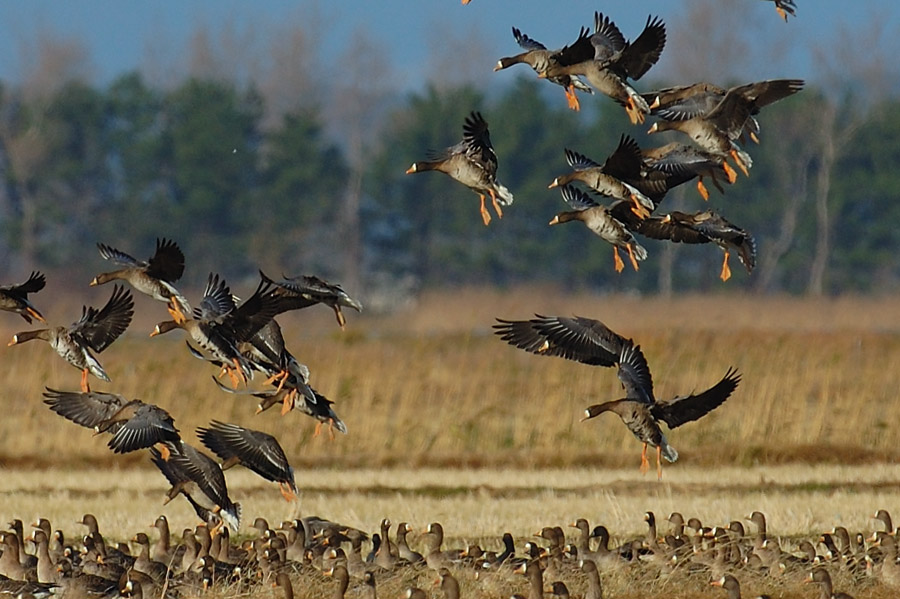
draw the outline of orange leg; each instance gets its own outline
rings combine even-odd
[[[641,457],[641,463],[640,470],[641,474],[645,474],[649,469],[649,462],[647,456],[647,450],[648,444],[644,441],[643,445]]]
[[[161,456],[164,461],[168,461],[171,455],[171,452],[167,446],[163,443],[158,443],[157,446]]]
[[[319,436],[321,432],[322,423],[320,420],[316,425],[313,437],[315,437],[314,438]]]
[[[279,488],[282,494],[286,501],[291,502],[297,499],[296,495],[287,483],[279,482]]]
[[[639,269],[638,263],[635,256],[633,252],[632,246],[629,242],[626,246],[629,257],[635,271],[638,271]]]
[[[706,187],[703,182],[702,177],[699,177],[697,184],[697,189],[701,196],[706,201],[708,201],[709,193]]]
[[[733,184],[737,179],[737,175],[733,168],[730,167],[727,162],[723,161],[722,167],[726,174],[729,184]]]
[[[632,124],[641,124],[645,122],[645,115],[636,105],[633,98],[629,97],[626,106],[626,111]]]
[[[639,198],[636,194],[631,194],[631,199],[634,205],[631,210],[637,216],[641,219],[644,219],[650,216],[650,212],[641,202]]]
[[[167,308],[168,311],[173,318],[176,323],[182,324],[186,321],[186,317],[181,310],[181,309],[177,302],[173,299],[169,300]]]
[[[494,209],[497,214],[498,218],[502,218],[503,216],[502,209],[497,200],[496,193],[491,188],[489,191]]]
[[[278,381],[278,384],[276,388],[276,393],[280,392],[284,385],[285,381],[289,374],[286,370],[282,370],[282,371],[271,376],[262,384],[272,384],[276,381]]]
[[[580,106],[579,101],[576,95],[574,86],[569,84],[565,89],[567,99],[568,107],[575,111],[580,111]]]
[[[31,316],[39,321],[43,323],[46,323],[46,321],[42,315],[40,314],[34,309],[30,307],[26,307],[26,312]]]
[[[290,389],[283,399],[283,404],[281,414],[283,416],[293,409],[295,404],[295,396],[297,392],[295,389]]]
[[[82,370],[81,383],[81,388],[82,392],[86,393],[90,393],[90,388],[88,380],[89,370],[85,368]]]
[[[491,220],[491,216],[490,215],[485,207],[485,196],[482,194],[480,194],[480,212],[485,226],[488,226]]]
[[[661,459],[661,447],[657,445],[656,451],[656,455],[658,480],[661,480],[662,476]]]
[[[785,10],[780,7],[776,5],[776,11],[785,22],[789,21],[788,20],[788,16]],[[463,3],[465,3],[469,0],[467,0]]]
[[[618,253],[618,248],[614,246],[614,267],[616,272],[619,273],[624,269],[624,263]]]
[[[749,171],[747,166],[739,156],[736,150],[732,150],[731,155],[737,165],[748,178],[749,176]]]
[[[333,419],[329,419],[329,423],[328,427],[330,440],[333,441],[335,440],[334,427],[334,423]]]
[[[727,281],[731,276],[731,271],[728,263],[729,259],[729,251],[726,250],[724,253],[724,259],[722,269],[720,275],[720,279],[723,281]]]

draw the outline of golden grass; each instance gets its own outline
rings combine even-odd
[[[100,357],[114,382],[91,381],[94,388],[157,403],[171,411],[187,442],[196,442],[193,430],[216,417],[276,434],[297,469],[300,505],[285,503],[273,486],[240,469],[227,473],[233,496],[244,504],[245,520],[262,514],[272,521],[314,513],[373,531],[382,516],[423,527],[432,520],[443,521],[451,542],[478,540],[494,550],[506,529],[522,539],[546,524],[564,524],[580,516],[607,525],[619,539],[641,533],[646,509],[663,516],[677,510],[720,525],[759,509],[769,514],[771,531],[788,539],[844,525],[853,530],[871,530],[870,514],[882,506],[897,511],[900,403],[896,401],[896,373],[900,371],[900,300],[889,298],[794,299],[728,295],[672,299],[581,295],[531,288],[500,291],[468,290],[425,294],[412,310],[391,315],[350,314],[346,332],[339,332],[326,308],[280,317],[291,350],[312,369],[314,386],[332,400],[351,433],[333,441],[312,437],[314,421],[299,414],[278,417],[276,408],[254,417],[255,398],[221,393],[211,381],[215,369],[189,356],[180,332],[152,339],[145,336],[164,315],[161,305],[137,297],[138,315],[130,331]],[[4,350],[0,397],[7,409],[0,423],[1,518],[47,516],[71,533],[81,532],[72,523],[88,510],[97,513],[108,532],[122,539],[142,529],[160,512],[168,514],[175,530],[196,523],[185,501],[159,506],[166,485],[142,455],[113,456],[101,438],[52,414],[40,400],[43,386],[76,390],[79,374],[40,342]],[[490,332],[494,318],[525,319],[534,313],[593,316],[641,345],[650,363],[658,397],[667,398],[713,385],[732,364],[744,377],[732,399],[710,415],[668,435],[682,456],[678,463],[664,466],[663,483],[637,472],[640,446],[613,415],[580,424],[583,407],[621,394],[615,371],[531,355],[504,344]],[[609,597],[657,596],[674,590],[662,582],[636,588],[626,578],[606,581]],[[522,579],[489,582],[464,579],[463,588],[497,597],[527,588]],[[762,580],[745,587],[745,597],[764,591],[776,597],[810,597],[813,591]],[[724,595],[699,583],[670,594],[675,597]],[[9,314],[0,323],[5,336],[29,328]],[[76,303],[42,310],[74,320]],[[397,596],[406,579],[387,581],[386,593]],[[870,587],[863,596],[891,597]],[[310,590],[322,590],[328,584],[312,581]],[[104,491],[84,490],[88,480]]]
[[[490,333],[494,317],[529,318],[533,312],[593,316],[641,344],[652,369],[658,397],[663,399],[709,387],[733,364],[744,377],[733,398],[706,418],[672,432],[669,440],[682,454],[682,463],[756,463],[887,460],[900,456],[900,404],[894,401],[900,356],[900,301],[881,299],[802,300],[723,296],[671,300],[567,295],[517,289],[505,293],[464,290],[451,293],[426,295],[413,311],[389,316],[350,315],[348,330],[340,333],[325,307],[281,318],[289,346],[312,369],[314,386],[332,400],[351,433],[332,442],[312,436],[314,421],[297,413],[280,418],[276,408],[254,417],[257,399],[220,392],[210,379],[216,370],[188,355],[181,332],[151,339],[145,336],[163,308],[138,297],[139,316],[127,335],[100,356],[114,382],[92,381],[92,387],[154,402],[170,410],[188,441],[194,441],[192,430],[215,418],[265,430],[278,436],[296,465],[486,465],[555,466],[586,465],[626,466],[636,463],[639,446],[613,415],[580,424],[583,407],[621,394],[615,371],[532,355],[510,347]],[[0,455],[9,462],[49,463],[112,460],[102,441],[51,414],[39,399],[44,386],[75,390],[79,374],[41,342],[5,349],[0,395],[9,412],[0,424]],[[23,329],[6,318],[7,334]],[[119,465],[136,459],[115,457]]]

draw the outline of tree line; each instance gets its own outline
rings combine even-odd
[[[74,77],[47,96],[30,97],[9,84],[0,88],[0,268],[5,280],[30,269],[63,270],[89,277],[97,262],[85,257],[99,240],[139,256],[151,253],[156,237],[171,237],[183,247],[198,287],[210,269],[231,277],[252,276],[260,266],[277,274],[315,273],[342,281],[358,295],[378,291],[410,293],[424,286],[467,284],[507,285],[530,282],[556,283],[570,288],[671,293],[721,289],[820,294],[889,291],[900,282],[900,234],[894,223],[900,209],[900,101],[892,97],[861,107],[851,95],[835,99],[814,85],[761,113],[761,145],[750,148],[755,162],[750,174],[704,202],[690,183],[670,193],[659,211],[714,209],[755,235],[760,248],[757,268],[751,276],[740,270],[725,284],[717,276],[721,253],[712,246],[681,246],[641,240],[651,254],[638,272],[613,272],[610,248],[581,227],[548,227],[549,220],[565,207],[557,190],[546,189],[552,178],[568,170],[562,150],[567,147],[602,162],[626,132],[644,146],[661,145],[678,137],[645,136],[646,127],[631,127],[620,108],[608,102],[588,102],[580,114],[567,109],[560,90],[523,74],[510,85],[490,91],[468,84],[433,86],[392,101],[365,125],[368,134],[352,140],[326,135],[322,111],[311,105],[283,113],[277,123],[265,122],[265,99],[251,83],[238,83],[218,77],[190,77],[171,89],[157,89],[133,71],[100,88]],[[464,116],[474,109],[485,114],[500,162],[499,177],[517,197],[502,219],[484,227],[477,213],[478,197],[440,175],[405,176],[404,170],[413,162],[460,140]]]

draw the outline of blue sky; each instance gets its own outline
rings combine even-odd
[[[329,3],[281,0],[124,1],[120,0],[32,0],[0,3],[0,80],[16,82],[21,79],[29,44],[41,34],[78,40],[87,47],[97,83],[106,83],[119,73],[140,67],[147,57],[149,47],[164,45],[175,59],[183,52],[192,31],[201,25],[214,33],[229,25],[240,27],[250,24],[260,31],[292,22],[303,23],[311,13],[327,36],[323,48],[338,54],[345,39],[362,29],[387,51],[387,57],[399,74],[398,85],[412,88],[427,75],[424,57],[446,42],[448,47],[474,37],[498,58],[518,51],[509,31],[513,25],[554,48],[570,40],[581,24],[589,25],[595,9],[607,11],[629,39],[635,37],[649,14],[658,15],[670,24],[682,19],[687,0],[474,0],[466,7],[457,0],[337,0]],[[755,72],[736,74],[745,77],[814,77],[816,62],[811,49],[815,45],[827,47],[839,25],[859,33],[855,39],[866,44],[867,25],[877,19],[888,31],[900,31],[900,3],[895,0],[871,0],[849,3],[845,0],[796,0],[799,14],[787,24],[778,19],[771,2],[759,0],[717,0],[722,10],[737,1],[743,1],[744,12],[734,26],[750,28],[758,49],[779,48],[780,58],[755,62]],[[487,74],[494,62],[484,65]],[[659,69],[665,68],[665,52]]]

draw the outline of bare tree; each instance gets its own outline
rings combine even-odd
[[[343,141],[351,172],[341,209],[339,233],[343,251],[343,280],[349,289],[360,289],[362,281],[361,266],[363,262],[362,234],[360,224],[360,210],[362,198],[362,181],[367,163],[366,158],[377,141],[379,130],[373,123],[383,122],[387,99],[392,87],[392,71],[383,49],[363,31],[357,31],[351,38],[343,55],[337,57],[341,68],[341,77],[334,82],[333,99],[325,109],[331,129],[337,133]]]

